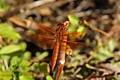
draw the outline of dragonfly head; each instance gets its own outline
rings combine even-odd
[[[64,21],[66,22],[62,22],[59,24],[62,30],[67,31],[69,26],[69,21]]]

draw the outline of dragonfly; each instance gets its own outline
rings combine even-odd
[[[60,22],[57,26],[56,30],[54,31],[40,24],[36,23],[37,27],[37,32],[34,34],[24,34],[23,33],[24,37],[29,37],[29,40],[34,43],[36,43],[36,44],[44,49],[53,49],[53,51],[51,61],[51,70],[54,71],[55,67],[58,68],[56,70],[56,75],[54,80],[59,80],[61,74],[65,63],[65,56],[66,54],[70,54],[72,53],[72,49],[70,48],[73,46],[69,46],[70,44],[77,45],[84,45],[86,44],[82,42],[78,42],[68,41],[68,34],[71,34],[69,33],[68,33],[68,29],[70,24],[69,21],[64,21],[66,22]],[[57,67],[56,67],[56,63],[57,65]]]
[[[28,28],[32,29],[38,32],[36,33],[32,33],[34,34],[30,33],[26,34],[27,33],[23,31],[19,33],[24,37],[25,37],[26,40],[28,38],[30,42],[32,42],[38,45],[38,46],[43,48],[44,49],[53,49],[52,57],[51,62],[52,67],[52,71],[54,71],[56,64],[58,63],[56,71],[56,76],[55,74],[54,80],[59,80],[65,63],[65,55],[67,54],[71,54],[72,52],[72,48],[74,48],[79,45],[87,45],[84,43],[80,42],[76,42],[68,41],[69,36],[67,35],[71,34],[74,35],[79,34],[78,32],[76,33],[77,32],[73,33],[68,33],[68,29],[70,24],[69,21],[62,22],[58,24],[56,29],[54,31],[48,28],[47,28],[43,25],[37,23],[33,21],[28,20],[24,20],[28,23],[31,23],[30,28],[28,25]],[[22,23],[22,26],[20,22],[19,25],[17,21],[16,23],[17,20],[13,18],[12,20],[10,19],[13,23],[21,26],[25,28],[26,29],[27,29],[24,23]],[[105,34],[104,32],[98,29],[94,28],[92,29],[99,32],[102,32],[100,33]],[[84,23],[89,26],[92,27],[89,23],[85,21]],[[81,34],[79,35],[84,36],[84,34],[79,33]]]
[[[68,41],[68,33],[69,35],[68,30],[70,24],[69,21],[64,21],[66,22],[62,22],[57,25],[57,29],[54,31],[51,30],[43,26],[44,25],[36,24],[40,27],[39,29],[41,30],[38,30],[38,34],[32,34],[31,37],[32,41],[38,44],[44,48],[45,49],[49,49],[53,48],[52,58],[51,61],[52,71],[54,70],[57,63],[58,63],[57,69],[56,72],[55,79],[53,80],[59,80],[60,78],[60,76],[62,72],[65,62],[65,55],[67,54],[71,54],[72,52],[71,46],[67,45],[69,44],[80,45],[85,45],[85,43],[81,42],[76,42]]]

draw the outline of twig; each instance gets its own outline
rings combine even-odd
[[[50,2],[54,2],[56,0],[38,0],[40,1],[36,1],[28,5],[27,6],[28,9],[32,9],[44,4]]]
[[[84,23],[92,29],[101,33],[106,36],[108,36],[108,33],[105,32],[93,26],[86,21],[84,19]]]
[[[31,63],[30,67],[31,66],[36,62],[40,62],[47,61],[51,60],[51,58],[43,58],[45,59],[40,60],[42,59],[32,60],[31,59],[29,60]]]
[[[114,72],[112,73],[100,76],[92,76],[88,79],[90,80],[96,78],[104,78],[111,77],[115,75],[120,75],[120,72],[116,72],[118,73]]]

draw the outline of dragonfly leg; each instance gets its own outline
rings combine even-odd
[[[75,42],[69,41],[61,40],[62,42],[71,44],[75,44],[86,45],[86,43],[82,42]]]
[[[71,56],[73,51],[72,50],[70,46],[68,44],[66,47],[66,54]]]

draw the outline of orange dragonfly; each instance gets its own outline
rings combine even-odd
[[[59,27],[54,31],[53,31],[43,26],[44,25],[37,24],[40,28],[39,27],[38,34],[32,34],[30,38],[31,38],[31,40],[37,44],[38,44],[44,48],[44,49],[48,49],[53,48],[52,59],[51,63],[52,67],[52,71],[53,71],[55,67],[57,62],[58,62],[57,70],[56,73],[55,80],[59,80],[61,74],[65,63],[65,55],[66,53],[71,54],[71,48],[66,44],[72,44],[77,45],[77,44],[81,45],[85,45],[85,43],[79,42],[74,42],[68,41],[68,35],[69,21],[67,21],[59,23],[57,27]],[[55,37],[52,37],[53,36]]]
[[[36,44],[44,49],[53,49],[52,60],[51,62],[52,66],[52,71],[53,71],[55,67],[57,62],[58,62],[58,63],[55,79],[53,80],[59,80],[61,74],[65,63],[65,55],[66,53],[71,54],[71,48],[74,48],[79,45],[85,45],[85,43],[79,42],[74,42],[68,41],[68,35],[69,21],[62,22],[58,24],[57,29],[54,31],[51,30],[40,24],[35,23],[32,21],[30,21],[31,22],[35,25],[30,24],[32,25],[30,25],[31,27],[29,28],[32,28],[33,25],[35,29],[33,29],[37,31],[37,33],[33,34],[29,33],[27,34],[23,32],[20,33],[24,36],[23,37],[27,38],[28,36],[28,39],[32,42]],[[101,32],[101,33],[106,35],[107,34],[102,31],[98,29],[94,28],[92,29],[95,30],[99,32]],[[92,28],[92,27],[89,23],[85,21],[84,23]],[[11,21],[16,24],[16,23],[17,22],[13,21],[14,19]],[[27,27],[22,26],[25,28]],[[28,21],[27,19],[28,23],[29,21],[29,19]],[[67,45],[69,44],[70,46]],[[72,46],[70,45],[73,44]],[[79,32],[78,33],[79,35]],[[74,36],[74,33],[73,34]]]

